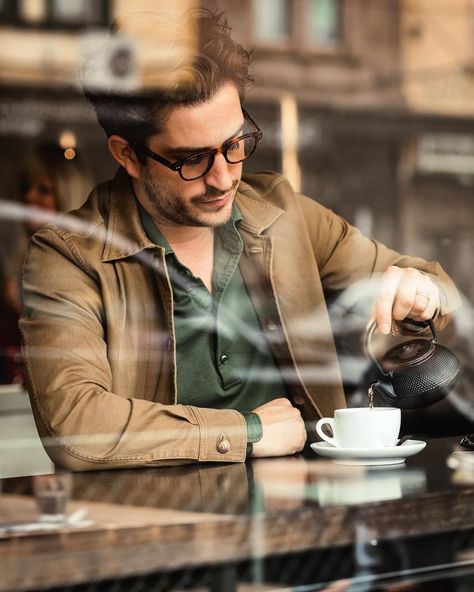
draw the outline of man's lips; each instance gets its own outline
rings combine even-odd
[[[198,206],[211,207],[217,207],[225,205],[231,198],[233,194],[233,190],[230,191],[221,196],[204,199],[199,200],[197,203]]]

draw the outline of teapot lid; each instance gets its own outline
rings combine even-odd
[[[380,362],[385,372],[390,372],[403,369],[412,366],[416,365],[425,361],[431,357],[435,351],[435,345],[432,341],[425,339],[415,339],[401,343],[393,347],[381,358]]]
[[[369,326],[366,333],[366,348],[370,358],[375,362],[383,377],[372,385],[373,391],[380,395],[389,405],[401,408],[412,409],[424,407],[435,403],[443,398],[451,391],[460,368],[460,362],[453,352],[436,343],[436,335],[433,320],[427,323],[430,328],[433,336],[432,340],[418,338],[398,344],[390,349],[379,362],[372,349],[371,338],[377,325],[373,321]],[[425,361],[429,362],[423,365]]]
[[[398,370],[409,367],[415,366],[431,357],[436,350],[436,334],[434,324],[432,320],[422,322],[410,321],[415,324],[421,327],[429,327],[432,334],[432,340],[420,338],[401,343],[393,347],[379,360],[372,349],[371,340],[374,333],[377,327],[377,322],[373,319],[367,328],[365,339],[366,350],[370,358],[375,362],[381,373],[385,375],[392,374],[394,370]]]

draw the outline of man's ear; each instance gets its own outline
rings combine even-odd
[[[125,139],[117,135],[113,135],[108,138],[108,147],[110,152],[113,157],[127,172],[132,178],[140,179],[140,166],[136,155],[133,149]]]

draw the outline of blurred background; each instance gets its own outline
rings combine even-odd
[[[77,170],[82,179],[81,194],[85,200],[87,188],[110,178],[115,170],[104,135],[80,89],[79,76],[85,56],[107,40],[110,21],[116,17],[126,24],[127,12],[162,10],[170,15],[170,26],[188,7],[201,6],[226,13],[235,38],[248,48],[253,48],[255,85],[249,90],[245,105],[265,132],[264,140],[248,165],[248,170],[271,169],[284,172],[298,189],[336,211],[369,235],[400,251],[439,261],[454,279],[469,305],[464,317],[470,338],[467,356],[470,360],[474,275],[471,270],[474,248],[474,0],[175,0],[134,0],[132,8],[127,0],[0,0],[0,169],[2,210],[1,245],[5,293],[0,322],[3,336],[12,322],[7,311],[21,308],[11,277],[19,267],[24,250],[25,224],[14,220],[19,211],[8,209],[7,203],[32,203],[57,188],[58,182],[47,178],[52,165],[44,165],[44,152],[58,152],[61,158]],[[133,87],[144,82],[153,64],[137,60],[137,38],[122,36],[90,76],[95,85]],[[29,157],[43,162],[42,184],[24,177],[24,169]],[[21,369],[10,367],[7,381],[21,383]],[[71,204],[61,203],[56,194],[54,209],[67,209]],[[40,197],[25,197],[36,190]]]
[[[337,211],[370,235],[399,249],[439,261],[448,269],[465,295],[472,301],[474,288],[471,259],[474,248],[472,186],[474,182],[474,2],[470,0],[238,0],[135,0],[132,8],[127,0],[0,0],[0,153],[1,199],[13,199],[17,190],[15,172],[27,153],[39,143],[50,142],[79,152],[93,184],[109,178],[116,169],[106,150],[105,138],[79,88],[78,74],[87,44],[99,43],[101,33],[106,36],[111,19],[133,10],[162,10],[178,15],[189,6],[200,5],[226,13],[236,39],[254,50],[254,73],[258,83],[248,93],[247,106],[266,133],[265,138],[250,166],[284,171],[301,190]],[[101,80],[134,79],[133,43],[124,40],[102,65]]]
[[[442,338],[461,360],[464,369],[448,399],[404,417],[404,432],[423,437],[474,432],[474,322],[473,317],[474,277],[474,0],[132,0],[0,0],[0,496],[12,491],[17,476],[51,473],[55,469],[40,443],[24,386],[17,319],[21,311],[21,267],[29,235],[55,212],[78,207],[93,186],[112,177],[116,169],[91,106],[83,96],[80,84],[85,58],[107,42],[110,22],[117,17],[126,26],[129,11],[164,11],[169,14],[169,36],[185,9],[199,6],[226,13],[235,38],[253,51],[255,84],[249,91],[244,104],[266,134],[254,156],[246,164],[248,170],[272,169],[284,173],[298,189],[337,212],[368,235],[400,251],[439,261],[455,280],[466,305]],[[104,472],[91,482],[85,473],[74,475],[77,499],[122,504],[151,505],[217,513],[234,504],[237,511],[254,511],[257,546],[263,525],[259,518],[263,506],[272,511],[287,498],[271,499],[258,477],[258,465],[247,473],[244,464],[166,468],[165,472]],[[316,485],[317,465],[313,482],[299,480],[310,501],[323,505],[377,502],[425,491],[426,475],[415,466],[387,474],[373,472],[370,480],[353,477],[332,483],[328,477]],[[352,307],[356,295],[346,294],[332,304],[332,317],[349,405],[367,405],[366,388],[374,377],[360,345],[365,322]],[[140,39],[125,35],[111,44],[103,60],[85,74],[89,83],[99,88],[137,88],[153,77],[154,57],[139,47]],[[285,561],[280,554],[266,569],[284,581],[314,582],[316,572],[328,578],[337,564],[345,574],[356,563],[373,570],[386,552],[370,534],[370,547],[359,544],[359,556],[348,563],[342,544],[334,556],[303,555],[302,562],[294,552]],[[152,574],[139,583],[87,586],[87,590],[185,589],[204,577],[192,570],[180,581],[173,572],[157,581]],[[357,535],[363,542],[371,532],[372,516],[355,508]],[[410,555],[398,541],[399,533],[389,542],[388,556],[405,565]],[[251,582],[261,580],[264,567],[257,554],[249,569]],[[292,499],[299,501],[298,480],[290,474]],[[433,547],[414,539],[422,553],[432,559]],[[288,476],[286,467],[277,469],[280,487]],[[294,470],[299,473],[303,459],[296,459]],[[443,531],[443,544],[455,546]],[[183,52],[194,40],[183,38]]]

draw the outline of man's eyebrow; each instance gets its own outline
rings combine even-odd
[[[207,151],[214,147],[205,146],[203,147],[181,147],[173,148],[171,147],[167,149],[168,153],[178,156],[180,155],[187,156],[187,155]],[[245,123],[243,122],[239,129],[224,141],[223,144],[239,136],[243,130]]]

